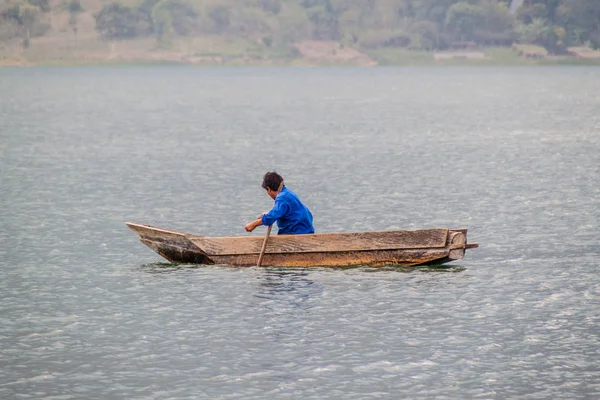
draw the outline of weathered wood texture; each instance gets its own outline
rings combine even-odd
[[[261,266],[305,267],[321,266],[325,267],[338,266],[357,266],[361,265],[376,266],[394,265],[413,266],[430,262],[447,257],[448,251],[444,249],[433,249],[429,250],[394,250],[338,252],[320,253],[283,253],[265,254]],[[244,266],[255,265],[258,255],[253,254],[235,255],[214,256],[210,258],[217,264],[237,265]]]
[[[466,233],[462,232],[454,232],[449,239],[450,246],[451,250],[449,252],[448,257],[453,260],[460,259],[464,258],[465,250],[464,246],[466,242]]]
[[[147,225],[134,223],[130,222],[126,222],[125,225],[127,226],[139,235],[144,238],[152,240],[165,241],[172,240],[176,241],[181,240],[185,240],[187,236],[194,236],[185,233],[154,227]]]
[[[270,237],[265,253],[301,253],[340,252],[361,251],[436,248],[442,248],[446,246],[448,229],[426,229],[428,230],[375,232],[314,234],[302,235],[280,235]],[[189,239],[209,256],[239,255],[259,254],[263,243],[263,237],[226,237],[222,238],[208,237],[195,237]]]
[[[322,266],[349,266],[366,265],[375,266],[392,265],[411,266],[435,263],[443,263],[463,258],[466,248],[475,248],[478,244],[466,242],[466,229],[428,229],[424,230],[353,233],[339,233],[308,235],[284,235],[271,237],[267,246],[261,266],[301,267]],[[259,258],[263,237],[211,238],[162,229],[140,224],[126,223],[126,225],[140,235],[140,241],[168,260],[175,262],[206,264],[223,264],[245,266],[255,266]]]
[[[206,255],[203,251],[196,246],[188,239],[191,235],[183,233],[129,222],[125,224],[140,236],[140,241],[155,251],[170,262],[181,262],[207,264],[214,263]]]
[[[140,238],[140,241],[155,251],[165,259],[172,262],[177,262],[197,264],[214,264],[214,262],[196,247],[189,247],[185,245],[185,243],[169,241],[163,241],[159,242]]]

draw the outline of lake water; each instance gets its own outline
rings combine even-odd
[[[469,68],[285,69],[154,67],[0,69],[0,399],[465,399],[600,399],[600,68]],[[263,173],[276,169],[312,210],[317,232],[434,228],[469,228],[468,239],[481,245],[445,268],[277,269],[170,265],[144,245],[124,224],[125,220],[210,236],[246,235],[244,225],[273,204],[260,186]],[[264,236],[264,227],[251,234]]]

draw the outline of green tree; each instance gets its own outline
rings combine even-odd
[[[330,40],[339,38],[339,30],[337,17],[326,5],[317,5],[306,9],[306,14],[309,21],[311,22],[313,27],[312,31],[312,35],[314,39]]]
[[[310,38],[312,34],[312,28],[311,24],[308,20],[304,10],[299,7],[297,10],[292,8],[291,10],[284,9],[278,16],[278,24],[276,30],[276,40],[279,44],[286,43],[292,43]]]
[[[484,15],[481,7],[464,2],[459,2],[452,5],[448,10],[446,17],[446,26],[450,33],[456,38],[462,41],[472,40],[476,39],[474,34],[476,29],[484,22]]]
[[[184,0],[161,0],[152,8],[152,17],[155,34],[160,37],[171,32],[181,36],[189,35],[196,28],[196,22],[198,18],[198,14],[190,4]]]
[[[158,42],[164,44],[170,44],[173,37],[175,33],[173,28],[173,24],[171,15],[167,9],[158,7],[155,6],[152,13],[153,30]]]
[[[414,49],[423,50],[433,50],[440,47],[440,39],[438,25],[434,22],[424,20],[426,21],[418,21],[412,24],[410,28],[410,33],[412,34],[410,47]]]
[[[600,47],[600,1],[594,0],[529,0],[516,12],[520,23],[517,29],[521,41],[532,41],[534,37],[536,42],[556,51],[564,50],[567,46],[580,45],[587,42],[596,47]]]
[[[456,0],[414,0],[412,3],[412,9],[416,21],[421,21],[425,20],[435,22],[440,29],[444,25],[448,11],[452,5],[458,1]]]
[[[391,0],[379,0],[376,4],[374,12],[377,13],[383,27],[388,30],[400,29],[404,29],[408,26],[406,18],[406,14],[409,9],[408,6],[409,2],[405,1]]]
[[[516,38],[515,28],[516,22],[515,16],[510,13],[507,3],[502,2],[498,2],[494,0],[486,0],[480,3],[483,15],[484,22],[477,28],[475,33],[478,42],[486,44],[501,45],[511,45]]]
[[[273,43],[273,28],[269,22],[271,22],[263,10],[259,8],[254,8],[248,7],[246,8],[240,8],[233,10],[230,16],[230,32],[242,36],[249,36],[255,38],[261,38],[262,41],[270,43],[269,46]]]
[[[517,11],[517,17],[522,23],[528,24],[532,23],[534,19],[543,19],[548,20],[553,15],[552,10],[549,10],[545,0],[529,0],[524,3]]]
[[[5,21],[11,21],[19,25],[22,25],[22,21],[21,19],[19,10],[20,6],[17,4],[9,6],[0,13],[0,17]]]
[[[32,37],[40,36],[44,34],[50,27],[48,23],[44,21],[43,15],[44,11],[40,6],[27,2],[11,5],[0,12],[0,25],[3,36],[10,38],[19,36],[23,38],[23,46],[28,48]],[[47,2],[32,2],[37,4],[41,4],[45,10],[50,10]]]
[[[340,36],[344,39],[350,42],[355,43],[357,42],[362,31],[361,24],[361,15],[359,10],[355,9],[348,9],[343,11],[339,18],[339,24]]]
[[[221,4],[218,4],[210,6],[208,11],[208,15],[213,24],[213,31],[218,33],[222,33],[228,30],[230,23],[230,16],[231,12],[229,7],[225,5]]]
[[[43,12],[46,13],[51,11],[49,0],[27,0],[26,3],[32,6],[37,7]]]
[[[102,38],[107,39],[126,39],[135,37],[137,34],[137,18],[136,14],[132,8],[121,4],[117,2],[113,2],[103,7],[95,16],[96,24],[96,29]]]
[[[548,25],[546,20],[539,18],[535,18],[528,24],[519,24],[517,27],[517,32],[520,43],[533,44],[543,46],[547,46],[551,39],[552,33],[553,35],[552,28]]]
[[[600,1],[594,0],[565,0],[563,4],[565,8],[562,11],[561,16],[567,32],[566,36],[566,40],[572,43],[581,44],[589,42],[596,48],[600,48]]]
[[[78,14],[83,11],[81,4],[79,0],[70,0],[67,7],[69,12],[69,18],[68,22],[75,37],[76,38],[78,30],[77,21],[78,23]]]
[[[30,43],[31,33],[35,27],[38,22],[40,15],[42,11],[39,7],[28,4],[24,4],[19,7],[19,17],[22,22],[25,32],[25,36],[23,42],[23,47],[28,48]]]
[[[68,11],[71,13],[79,13],[83,11],[83,9],[81,5],[80,0],[70,0],[67,6]]]
[[[282,7],[281,0],[260,0],[260,4],[263,10],[267,11],[273,14],[279,14],[280,12]]]
[[[137,8],[137,17],[138,19],[137,30],[140,35],[150,35],[155,33],[155,29],[152,14],[154,6],[161,0],[141,0]]]

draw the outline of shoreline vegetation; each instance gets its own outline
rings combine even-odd
[[[600,65],[600,0],[564,0],[558,3],[539,0],[177,0],[0,0],[0,67],[130,65],[280,66],[304,67],[323,66],[499,66]]]
[[[0,51],[0,67],[25,67],[48,66],[63,67],[86,66],[145,66],[168,65],[209,66],[253,66],[276,67],[323,67],[348,66],[352,67],[405,66],[422,67],[465,66],[497,67],[510,66],[600,66],[600,52],[589,57],[582,57],[575,55],[540,55],[540,50],[531,50],[527,53],[515,48],[505,47],[487,47],[472,51],[444,51],[436,52],[405,50],[379,50],[367,53],[362,53],[354,49],[339,51],[340,44],[331,42],[314,43],[301,43],[297,46],[316,46],[322,48],[322,52],[308,53],[301,52],[300,56],[285,58],[278,57],[272,58],[267,57],[251,58],[244,54],[238,54],[210,52],[199,52],[191,54],[150,50],[146,53],[137,51],[133,53],[121,53],[118,45],[105,51],[87,52],[80,56],[63,56],[55,57],[32,53],[26,54],[7,54]]]

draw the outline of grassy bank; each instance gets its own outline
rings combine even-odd
[[[562,56],[548,56],[544,58],[529,58],[521,56],[513,49],[509,47],[488,47],[469,52],[481,56],[483,58],[460,58],[464,53],[456,52],[440,52],[436,53],[420,51],[414,51],[406,49],[380,49],[366,52],[378,65],[391,66],[540,66],[563,65],[595,65],[600,66],[600,60],[588,60],[566,55]],[[439,55],[450,54],[458,57],[439,60],[435,59],[435,54]]]
[[[334,42],[305,41],[290,45],[267,45],[239,37],[209,36],[176,39],[169,43],[160,43],[151,38],[109,42],[101,40],[92,32],[76,36],[69,32],[62,32],[51,36],[36,38],[26,50],[19,40],[0,43],[0,66],[31,66],[42,65],[63,66],[86,65],[139,65],[172,64],[224,66],[332,66],[340,65],[357,66],[523,66],[558,65],[600,65],[600,60],[583,59],[572,56],[549,56],[538,58],[521,56],[513,49],[506,47],[489,47],[467,52],[435,52],[416,51],[399,48],[386,48],[364,51]]]

